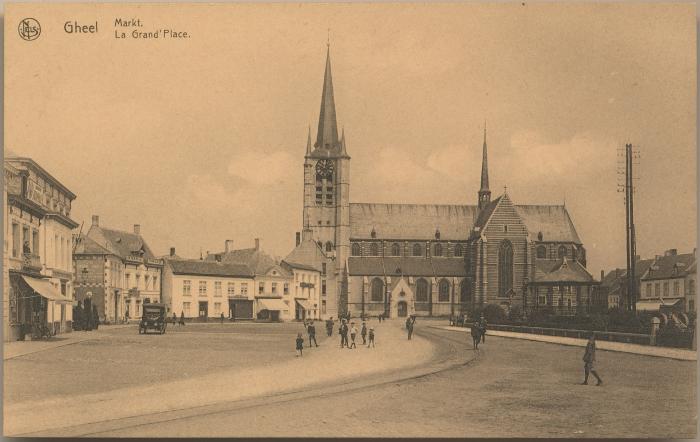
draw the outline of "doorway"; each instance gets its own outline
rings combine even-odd
[[[200,301],[199,304],[199,318],[207,320],[206,319],[208,316],[208,301]]]
[[[397,311],[398,317],[407,317],[407,303],[404,301],[400,301],[397,305]]]

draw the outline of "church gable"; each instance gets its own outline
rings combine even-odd
[[[482,229],[482,235],[488,240],[500,240],[511,237],[526,237],[528,233],[527,228],[507,194],[505,194],[498,199],[496,204]]]

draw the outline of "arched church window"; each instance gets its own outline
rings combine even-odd
[[[328,241],[325,246],[325,251],[327,252],[331,252],[333,249],[333,244],[329,241]]]
[[[441,302],[449,302],[450,284],[446,279],[442,279],[439,284],[439,292],[438,301]]]
[[[537,258],[542,259],[546,258],[546,247],[543,245],[541,245],[537,247]]]
[[[374,278],[371,284],[371,301],[375,302],[379,302],[383,301],[384,297],[384,286],[383,281],[379,278]]]
[[[440,243],[436,243],[434,247],[434,256],[442,256],[442,246]]]
[[[422,256],[422,249],[421,244],[417,243],[413,245],[413,256]]]
[[[353,243],[352,246],[351,252],[353,256],[360,256],[361,254],[361,249],[359,244],[357,243]]]
[[[498,279],[499,283],[498,290],[499,295],[503,296],[507,294],[509,290],[511,290],[513,286],[513,247],[511,242],[507,240],[503,240],[499,246],[498,265]]]
[[[558,249],[558,258],[563,258],[567,256],[567,250],[565,246],[563,245],[561,245]]]
[[[471,297],[470,286],[467,279],[463,279],[461,282],[460,287],[460,303],[464,304],[468,304],[471,303]]]
[[[421,278],[416,283],[416,302],[428,302],[428,284],[425,279]]]
[[[463,249],[461,244],[456,244],[455,247],[454,252],[454,256],[460,257],[463,256]]]
[[[377,243],[375,242],[370,244],[370,255],[373,256],[378,256],[379,254],[379,248]]]
[[[392,245],[391,252],[392,256],[400,256],[400,248],[399,244],[395,243]]]

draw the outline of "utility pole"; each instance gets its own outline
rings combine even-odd
[[[623,154],[625,163],[624,176],[624,184],[618,184],[618,192],[625,191],[626,225],[626,244],[627,266],[627,287],[626,306],[628,311],[636,312],[637,289],[636,282],[636,241],[634,219],[634,195],[635,191],[633,170],[634,160],[639,158],[638,151],[634,151],[631,143],[625,144],[624,154],[618,153],[618,161],[622,160]],[[618,174],[622,174],[621,168],[618,166]]]

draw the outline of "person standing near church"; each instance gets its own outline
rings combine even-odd
[[[311,341],[313,341],[316,347],[319,347],[316,340],[315,336],[316,330],[315,332],[315,327],[313,321],[310,321],[307,327],[307,330],[309,338],[309,347],[311,347]]]
[[[366,342],[367,328],[366,324],[363,320],[360,333],[363,341],[362,345],[366,345]]]
[[[481,330],[480,331],[482,343],[485,343],[485,337],[487,329],[487,321],[484,316],[483,312],[480,317],[479,324]]]
[[[409,320],[407,322],[408,340],[411,340],[414,329],[414,321],[410,320],[410,317]]]

